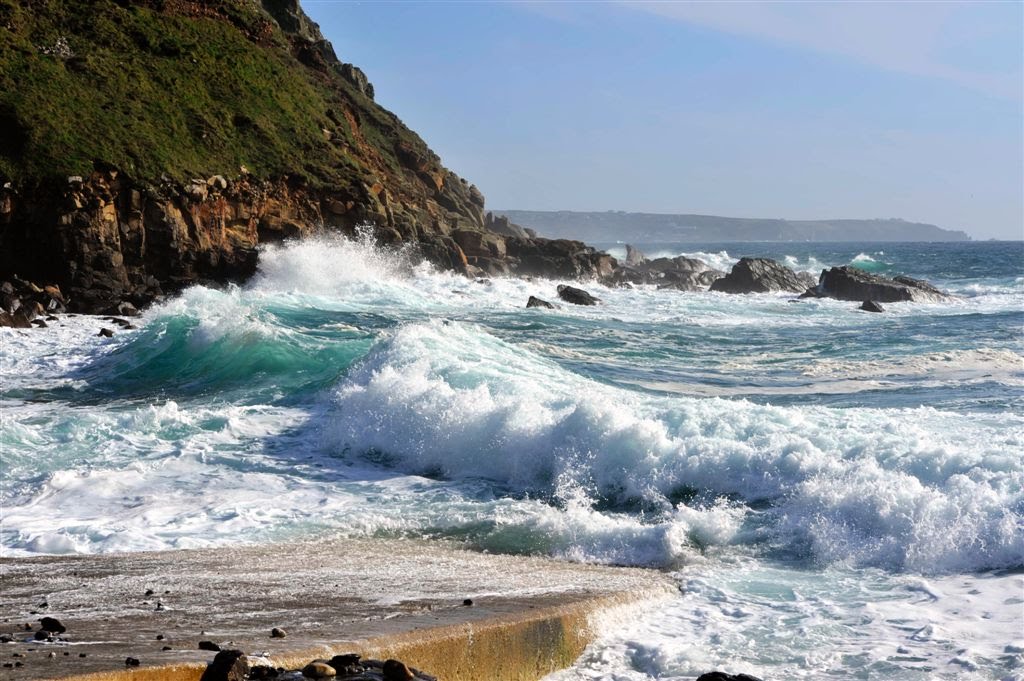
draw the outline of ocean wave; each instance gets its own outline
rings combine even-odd
[[[884,272],[890,269],[891,264],[878,260],[870,255],[865,253],[860,253],[851,259],[849,265],[868,272],[877,273]]]
[[[769,503],[762,528],[745,539],[778,544],[780,550],[805,552],[811,560],[934,572],[1024,565],[1024,465],[1015,454],[1024,443],[1024,419],[1016,418],[1013,426],[927,409],[902,410],[779,408],[716,399],[650,398],[594,383],[468,325],[438,322],[407,325],[379,343],[342,383],[324,427],[323,448],[337,455],[364,458],[408,472],[446,479],[487,479],[521,492],[562,503],[583,497],[596,506],[625,509],[641,507],[667,520],[682,507],[705,508],[723,498],[739,499],[749,510]],[[723,533],[717,541],[733,542],[737,533]]]

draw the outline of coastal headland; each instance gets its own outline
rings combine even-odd
[[[445,681],[480,679],[535,679],[572,663],[600,628],[601,617],[624,616],[640,602],[667,598],[676,588],[658,571],[573,564],[540,558],[486,555],[421,540],[331,540],[162,552],[4,559],[1,632],[14,640],[1,646],[5,662],[22,664],[3,669],[4,678],[18,680],[58,678],[196,680],[217,652],[199,647],[201,641],[267,658],[276,666],[300,668],[311,660],[349,652],[382,659],[392,656]],[[34,640],[42,617],[54,617],[67,629],[49,642]],[[128,657],[139,661],[138,666],[126,667]]]

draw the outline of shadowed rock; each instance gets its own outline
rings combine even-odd
[[[710,290],[731,293],[759,293],[775,291],[785,291],[802,292],[809,286],[807,276],[801,277],[791,269],[771,259],[744,257],[734,265],[730,273],[724,277],[716,280],[710,285]]]
[[[950,300],[949,296],[927,282],[902,276],[891,279],[866,272],[855,267],[844,266],[822,271],[817,288],[819,295],[844,300],[856,301],[897,302],[905,301],[924,302],[939,302]]]
[[[581,289],[566,285],[559,285],[557,288],[558,297],[567,302],[578,305],[585,305],[589,306],[596,305],[600,300]]]
[[[865,300],[862,304],[858,309],[866,311],[871,312],[879,313],[884,312],[884,308],[878,303],[874,301],[870,300]]]
[[[552,309],[556,307],[551,303],[549,302],[531,295],[528,300],[526,306],[528,308],[538,307]]]

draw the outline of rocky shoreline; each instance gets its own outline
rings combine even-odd
[[[846,265],[822,271],[817,281],[808,272],[797,272],[771,259],[743,257],[726,273],[714,269],[701,260],[685,257],[647,259],[639,250],[627,245],[627,258],[623,263],[582,243],[543,239],[488,213],[486,221],[495,231],[481,232],[461,229],[448,236],[415,245],[413,259],[428,259],[437,266],[483,281],[490,276],[523,276],[596,282],[613,287],[648,285],[660,290],[689,292],[708,291],[735,294],[785,292],[799,294],[798,299],[823,298],[861,302],[860,310],[883,312],[882,302],[945,302],[954,298],[927,282],[904,276],[885,278]],[[66,296],[58,282],[36,283],[14,275],[0,283],[0,327],[45,328],[62,314],[71,312],[104,316],[100,335],[113,336],[115,326],[124,329],[135,328],[125,317],[137,315],[146,305],[164,300],[166,295],[158,279],[128,295],[124,289],[110,284],[109,276],[96,288],[71,287],[72,294]],[[574,305],[597,305],[601,300],[583,289],[562,284],[557,287],[558,299]],[[257,248],[245,247],[253,261],[233,276],[212,279],[196,277],[193,282],[218,285],[228,281],[242,281],[256,271]],[[551,302],[531,296],[525,307],[555,308]],[[173,282],[177,288],[192,280],[182,279]],[[118,271],[127,277],[127,269]]]

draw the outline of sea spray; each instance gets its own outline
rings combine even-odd
[[[930,279],[963,297],[944,304],[893,304],[884,315],[865,315],[843,300],[790,301],[788,293],[741,296],[613,288],[577,281],[604,301],[592,308],[525,309],[529,295],[552,299],[558,281],[493,278],[479,282],[418,264],[414,255],[376,248],[370,241],[325,239],[267,248],[257,277],[242,287],[193,287],[134,321],[139,329],[98,338],[96,318],[63,317],[45,330],[0,330],[0,432],[4,555],[105,552],[221,545],[328,536],[445,538],[482,550],[673,570],[681,597],[607,639],[566,678],[683,679],[722,665],[771,678],[850,676],[873,678],[1003,678],[1024,663],[1006,634],[1019,620],[1019,571],[1023,566],[1024,339],[1024,281],[1013,248],[984,244],[875,245],[666,245],[665,254],[702,254],[725,270],[741,251],[813,267],[849,264],[860,253],[891,264],[891,272]]]

